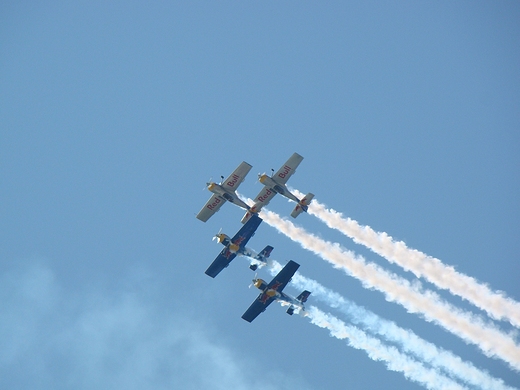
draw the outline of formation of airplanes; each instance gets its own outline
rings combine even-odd
[[[303,198],[299,199],[285,187],[288,180],[304,158],[295,152],[277,172],[270,176],[264,173],[259,176],[259,181],[265,185],[255,199],[255,204],[251,207],[249,206],[238,197],[236,191],[249,172],[252,166],[246,162],[242,162],[228,178],[219,184],[212,182],[207,183],[207,188],[213,194],[197,215],[198,220],[205,222],[227,201],[245,209],[246,213],[240,222],[246,223],[253,214],[257,214],[261,208],[268,204],[273,197],[278,193],[296,202],[297,204],[291,214],[294,219],[303,211],[307,211],[309,205],[315,194],[309,193]]]
[[[237,255],[248,256],[251,260],[250,269],[254,271],[266,265],[273,248],[269,244],[258,254],[245,246],[255,233],[262,221],[258,214],[261,209],[278,193],[297,203],[290,215],[294,218],[306,210],[314,196],[311,192],[300,200],[285,187],[288,180],[304,158],[295,152],[278,171],[270,176],[264,173],[259,175],[259,180],[264,186],[255,199],[251,207],[241,200],[236,191],[251,169],[251,165],[243,161],[227,179],[218,184],[210,181],[207,185],[208,190],[213,193],[196,217],[201,221],[205,222],[218,211],[223,204],[228,201],[246,210],[245,216],[240,220],[243,225],[232,238],[225,234],[220,232],[213,237],[225,247],[210,265],[204,273],[214,279]],[[284,305],[290,306],[286,312],[291,316],[295,311],[305,312],[304,304],[311,293],[307,289],[294,298],[283,292],[300,265],[291,259],[269,283],[255,276],[252,284],[261,291],[259,295],[242,316],[244,320],[251,322],[260,314],[274,301],[279,301]]]

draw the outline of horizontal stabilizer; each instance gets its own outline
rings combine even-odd
[[[291,215],[294,219],[295,218],[304,211],[306,212],[308,208],[308,206],[312,200],[314,196],[314,194],[310,193],[308,193],[296,206],[292,212]]]
[[[266,262],[266,260],[270,255],[273,249],[274,249],[272,246],[268,245],[254,258],[257,260],[259,260],[263,262]]]
[[[307,300],[311,293],[311,292],[308,291],[306,290],[299,295],[298,294],[297,300],[301,302],[301,303],[305,303]]]
[[[241,220],[241,223],[244,224],[251,218],[252,214],[249,209],[247,212],[246,210],[246,212]]]
[[[249,208],[244,215],[241,220],[241,223],[244,224],[254,215],[256,214],[257,215],[260,210],[257,205],[253,205],[255,206]]]

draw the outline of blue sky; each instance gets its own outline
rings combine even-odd
[[[424,388],[300,317],[288,317],[277,303],[250,324],[239,318],[257,294],[248,287],[253,274],[239,257],[214,280],[203,273],[221,249],[211,238],[220,228],[231,236],[239,229],[242,210],[228,204],[205,224],[194,217],[211,194],[203,187],[210,177],[227,176],[243,159],[254,166],[239,192],[252,197],[261,189],[255,175],[277,168],[295,151],[306,157],[288,184],[367,226],[386,233],[519,301],[518,272],[519,199],[520,57],[520,6],[515,2],[332,2],[325,5],[308,2],[215,3],[57,2],[50,4],[17,3],[0,5],[0,160],[2,197],[0,227],[0,388],[172,388],[335,389]],[[520,375],[501,360],[485,357],[479,349],[366,288],[264,223],[248,244],[255,250],[274,245],[273,257],[282,263],[292,259],[301,264],[301,272],[388,320],[453,353],[514,387],[520,387]],[[312,215],[301,215],[295,223],[327,240],[334,241],[412,282],[417,278],[329,228]],[[421,282],[451,303],[485,318],[485,313],[425,281]],[[294,205],[277,196],[268,207],[286,217]],[[515,328],[497,320],[496,325],[517,337]],[[309,303],[348,319],[310,297]],[[300,292],[288,285],[288,294]],[[258,276],[271,277],[264,269]]]

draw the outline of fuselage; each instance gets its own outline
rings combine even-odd
[[[256,279],[254,282],[254,286],[256,287],[264,293],[266,298],[270,298],[274,297],[276,300],[281,301],[287,302],[288,304],[293,305],[301,309],[304,307],[299,301],[292,297],[282,292],[277,290],[278,286],[277,284],[273,285],[271,288],[267,288],[267,284],[264,280],[260,279]]]
[[[288,190],[285,184],[279,183],[273,178],[267,175],[268,174],[264,174],[259,177],[259,181],[265,186],[278,193],[298,203],[299,199]]]
[[[226,189],[219,184],[213,182],[208,184],[208,190],[213,193],[224,199],[241,207],[247,210],[249,209],[249,206],[238,197],[234,191],[230,191]]]

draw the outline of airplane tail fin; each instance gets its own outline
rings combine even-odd
[[[262,266],[266,264],[269,257],[271,253],[274,248],[273,247],[268,245],[257,255],[253,258],[263,263]],[[258,269],[259,264],[255,263],[256,264],[251,264],[249,268],[255,271]]]
[[[314,194],[310,193],[308,193],[296,206],[292,212],[291,215],[294,219],[295,218],[304,211],[306,212],[308,208],[308,206],[312,200],[314,196]]]
[[[305,303],[310,295],[311,293],[310,291],[304,290],[296,299],[302,303]]]
[[[269,257],[271,253],[274,248],[272,246],[268,245],[254,258],[263,262],[266,262],[267,258]]]
[[[300,309],[300,310],[304,312],[305,310],[304,306],[303,305],[307,300],[310,294],[312,293],[307,290],[305,290],[296,298],[302,305]],[[294,305],[290,305],[286,312],[290,315],[293,315],[295,310],[295,306]]]
[[[245,214],[241,220],[241,223],[244,224],[251,218],[252,214],[248,209]]]
[[[247,210],[245,214],[241,220],[241,223],[244,224],[251,218],[253,214],[258,214],[259,210],[255,204],[254,206],[249,208],[249,210]]]

